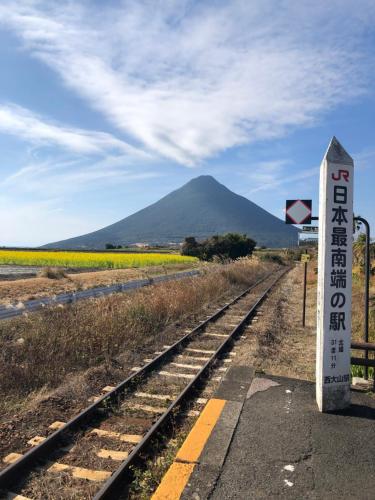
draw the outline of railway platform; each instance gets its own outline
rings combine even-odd
[[[299,380],[255,374],[250,368],[234,365],[228,371],[222,383],[200,416],[154,495],[153,500],[179,499],[188,500],[254,499],[261,498],[316,499],[336,498],[357,499],[373,499],[375,487],[375,397],[360,391],[352,390],[352,406],[345,411],[334,413],[319,413],[315,401],[315,384]]]

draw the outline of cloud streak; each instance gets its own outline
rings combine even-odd
[[[319,167],[315,167],[307,168],[294,174],[290,173],[292,163],[291,161],[282,159],[283,160],[274,160],[263,162],[253,165],[249,172],[243,175],[255,186],[245,194],[252,194],[264,191],[274,190],[286,184],[290,184],[314,177],[319,178]]]
[[[103,187],[111,184],[116,186],[136,181],[141,181],[161,177],[162,173],[155,170],[145,170],[141,171],[123,167],[127,160],[127,156],[113,156],[91,162],[85,159],[70,160],[54,156],[52,159],[29,163],[4,179],[0,184],[4,188],[9,192],[26,193],[43,198],[47,192],[49,197],[58,197],[79,192],[97,187],[98,183]]]
[[[180,0],[168,2],[124,1],[113,7],[108,6],[96,10],[87,3],[71,3],[62,7],[47,2],[19,1],[16,5],[5,2],[0,8],[0,21],[19,37],[28,51],[58,73],[65,85],[72,89],[136,144],[159,155],[188,166],[192,166],[231,147],[281,136],[292,128],[310,126],[336,105],[355,98],[366,91],[366,72],[374,69],[363,64],[364,53],[358,49],[359,41],[375,17],[374,2],[364,1],[366,8],[359,9],[350,1],[315,2],[297,3],[266,0],[251,3],[239,0],[228,3],[210,2],[194,2]]]
[[[120,153],[129,155],[129,157],[139,157],[146,158],[150,156],[145,153],[131,146],[125,142],[114,137],[110,134],[96,131],[90,131],[82,129],[69,127],[49,121],[21,106],[6,104],[0,106],[0,131],[7,134],[13,135],[38,146],[56,146],[77,154],[95,155],[105,153],[114,150]]]

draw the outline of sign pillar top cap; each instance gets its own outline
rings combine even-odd
[[[334,135],[331,140],[325,155],[324,158],[327,162],[340,164],[345,165],[352,165],[354,164],[353,160],[340,143]]]

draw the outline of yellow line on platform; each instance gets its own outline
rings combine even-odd
[[[164,476],[159,486],[152,497],[152,500],[179,500],[198,460],[211,433],[220,417],[226,402],[225,400],[217,399],[211,399],[207,404],[177,454],[174,462]]]
[[[214,427],[221,414],[226,402],[225,400],[215,399],[211,399],[206,406],[177,454],[176,460],[182,462],[197,462],[198,459]]]
[[[191,463],[187,463],[173,462],[165,475],[156,491],[152,496],[152,500],[175,500],[179,499],[193,471],[195,464]]]

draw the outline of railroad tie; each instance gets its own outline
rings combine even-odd
[[[206,362],[210,360],[210,358],[197,356],[192,356],[180,354],[180,355],[176,356],[180,359],[184,359],[196,361],[206,361]]]
[[[32,446],[36,446],[43,442],[46,438],[42,436],[36,436],[27,441],[27,443],[31,445]]]
[[[196,403],[201,405],[205,405],[207,403],[208,399],[206,398],[197,398]]]
[[[117,461],[122,461],[126,459],[128,457],[129,453],[125,451],[121,451],[104,449],[100,449],[100,450],[96,452],[96,454],[99,458],[103,458],[110,459]]]
[[[87,469],[85,468],[73,466],[56,462],[50,466],[47,470],[49,472],[71,472],[72,476],[79,479],[85,479],[91,481],[103,481],[107,479],[111,476],[112,472],[108,471]]]
[[[3,458],[3,462],[7,464],[10,464],[14,462],[23,456],[22,454],[16,453],[11,453],[9,454]]]
[[[154,407],[149,405],[145,405],[136,403],[132,403],[130,407],[128,408],[131,409],[138,410],[155,414],[162,414],[166,411],[167,407]],[[124,404],[122,408],[126,408]]]
[[[183,416],[190,417],[196,417],[200,415],[200,411],[198,410],[189,410],[185,412],[183,412]]]
[[[26,497],[22,495],[15,493],[11,492],[7,492],[5,498],[7,500],[33,500],[29,497]]]
[[[192,379],[196,376],[193,374],[176,373],[165,371],[159,371],[158,374],[163,376],[170,377],[181,378],[188,379]]]
[[[71,472],[72,476],[79,479],[85,479],[91,481],[103,481],[107,479],[111,476],[112,472],[108,471],[96,470],[73,466],[57,462],[53,463],[47,462],[48,465],[47,472]],[[24,455],[16,453],[12,453],[3,458],[4,463],[9,464],[14,462]]]
[[[147,405],[137,404],[133,404],[130,408],[130,409],[134,409],[152,413],[155,414],[162,414],[169,408],[165,407],[154,407]],[[200,415],[200,411],[198,410],[190,410],[183,412],[183,415],[189,417],[195,417]]]
[[[106,386],[102,388],[101,391],[105,393],[109,393],[110,392],[116,388],[115,386]],[[88,401],[94,403],[98,401],[102,396],[93,396],[88,398]]]
[[[108,458],[113,460],[117,460],[121,461],[127,458],[128,452],[104,449],[99,450],[94,453],[100,458]],[[46,437],[36,436],[33,438],[26,442],[33,446],[38,446],[41,442],[45,441]],[[61,449],[65,451],[70,453],[76,450],[76,445],[70,445]]]
[[[107,437],[119,440],[123,442],[127,442],[133,444],[137,444],[141,441],[142,437],[141,435],[126,434],[122,434],[118,432],[103,430],[105,429],[93,428],[90,432],[91,434],[95,434],[101,437]],[[56,421],[48,427],[51,429],[59,429],[65,425],[65,422]]]
[[[178,363],[172,362],[171,365],[176,367],[179,368],[184,368],[198,370],[202,369],[204,365],[191,365],[182,363]]]
[[[48,427],[53,430],[57,430],[60,429],[66,425],[66,423],[64,422],[59,421],[55,421]]]
[[[195,349],[193,348],[187,348],[186,351],[189,352],[204,354],[215,354],[215,351],[213,350]]]
[[[221,338],[227,338],[230,336],[227,334],[213,333],[207,332],[209,333],[205,333],[202,335],[207,336]]]
[[[133,394],[137,397],[144,398],[161,400],[166,401],[171,401],[174,399],[173,396],[169,395],[160,394],[156,394],[141,392],[136,392]]]
[[[95,428],[90,431],[90,434],[94,434],[100,437],[106,437],[133,444],[137,444],[141,441],[143,436],[139,435],[127,434],[123,434],[118,432],[105,430],[103,429]]]
[[[116,388],[115,386],[108,386],[110,385],[106,386],[102,388],[102,392],[106,393],[110,392]]]
[[[98,401],[102,396],[92,396],[88,398],[87,401],[91,403],[94,403]]]
[[[140,392],[133,393],[136,397],[153,399],[161,400],[166,401],[171,401],[174,399],[173,396],[160,394],[155,394]],[[209,401],[205,398],[197,398],[195,402],[200,405],[204,405]]]

